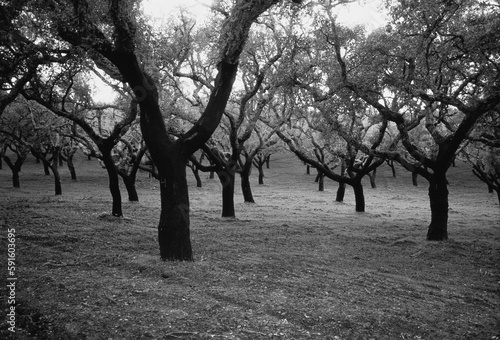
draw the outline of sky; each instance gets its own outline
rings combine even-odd
[[[339,12],[338,21],[348,25],[353,25],[364,24],[367,28],[370,31],[379,27],[385,26],[385,17],[381,12],[380,7],[382,0],[359,0],[347,5],[339,6]],[[201,18],[205,16],[209,13],[208,5],[212,4],[212,0],[144,0],[143,4],[146,14],[159,18],[167,16],[179,10],[181,6],[196,14],[196,16]]]

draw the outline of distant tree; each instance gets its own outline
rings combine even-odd
[[[123,105],[115,105],[111,104],[99,105],[94,104],[89,86],[82,77],[82,66],[72,63],[59,67],[60,72],[45,74],[41,71],[35,76],[31,80],[22,92],[23,96],[27,99],[36,102],[57,116],[65,118],[75,123],[78,127],[71,130],[65,137],[73,138],[90,150],[91,154],[101,159],[108,173],[109,187],[112,198],[112,215],[118,217],[123,216],[121,196],[119,185],[119,175],[112,155],[113,149],[135,120],[137,116],[137,101],[131,100],[128,110]],[[108,121],[105,119],[106,115],[113,116],[112,120]],[[94,144],[100,153],[93,149]]]

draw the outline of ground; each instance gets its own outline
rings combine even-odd
[[[365,185],[367,213],[355,213],[352,190],[348,187],[345,203],[334,203],[337,184],[327,181],[325,192],[318,192],[313,175],[306,175],[304,166],[289,154],[273,155],[270,169],[266,169],[265,185],[258,186],[255,173],[252,180],[256,204],[243,204],[240,191],[236,192],[236,218],[221,218],[220,184],[203,176],[204,188],[196,188],[194,178],[190,178],[192,237],[195,261],[191,263],[160,261],[156,230],[159,214],[159,192],[157,182],[141,172],[138,181],[140,203],[124,202],[125,218],[110,217],[111,204],[105,172],[95,160],[88,161],[81,155],[76,159],[78,180],[73,183],[66,168],[62,169],[63,196],[54,196],[52,178],[43,174],[42,166],[29,158],[21,174],[21,189],[11,189],[10,170],[5,166],[0,172],[1,272],[7,273],[7,228],[15,228],[16,332],[13,337],[6,322],[8,283],[3,274],[0,335],[2,339],[379,339],[500,339],[500,209],[495,195],[488,193],[486,186],[475,178],[464,163],[450,170],[450,200],[449,241],[428,243],[425,238],[430,215],[426,181],[420,177],[419,187],[412,186],[410,175],[400,168],[394,179],[385,164],[379,171],[376,190]]]

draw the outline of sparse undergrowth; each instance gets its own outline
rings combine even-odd
[[[498,269],[500,242],[500,212],[494,198],[463,164],[450,172],[450,240],[446,242],[428,242],[424,240],[429,214],[425,183],[413,188],[409,176],[400,169],[397,179],[390,177],[390,169],[379,170],[378,189],[367,189],[367,214],[355,213],[351,191],[345,203],[334,203],[336,184],[328,182],[326,192],[317,192],[313,175],[307,176],[302,166],[290,156],[281,155],[272,162],[264,186],[254,185],[256,205],[243,204],[237,192],[237,219],[220,219],[220,188],[215,180],[205,180],[203,189],[191,188],[192,214],[192,238],[196,261],[192,263],[168,263],[159,260],[155,229],[159,213],[158,191],[155,182],[143,175],[139,183],[140,203],[124,202],[126,218],[115,218],[103,213],[110,209],[105,175],[94,161],[79,160],[80,181],[72,183],[66,175],[62,197],[50,196],[51,182],[33,162],[26,165],[19,190],[10,189],[8,170],[0,170],[2,245],[6,242],[6,228],[16,228],[17,310],[16,339],[498,339],[500,335],[500,274]],[[4,321],[0,328],[0,338],[10,338],[10,334]],[[2,296],[6,296],[6,284],[1,284]],[[2,299],[2,312],[7,308],[6,300]]]

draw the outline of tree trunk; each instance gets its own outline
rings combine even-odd
[[[202,182],[199,174],[199,170],[193,163],[192,169],[191,167],[193,175],[195,176],[196,182],[197,183],[196,186],[200,188],[202,187]]]
[[[343,202],[345,194],[346,186],[346,184],[342,182],[339,182],[339,185],[336,196],[336,201],[339,202]]]
[[[353,186],[355,198],[355,203],[356,207],[355,208],[356,212],[364,212],[365,210],[365,201],[362,183],[361,184],[361,180],[354,182]]]
[[[57,158],[58,158],[59,166],[63,166],[64,165],[63,160],[63,156],[62,158],[59,150],[59,152]],[[60,148],[58,149],[60,150]]]
[[[235,217],[234,198],[234,193],[235,173],[232,171],[222,170],[217,172],[220,182],[222,186],[222,217]]]
[[[75,169],[73,161],[74,154],[68,154],[67,158],[66,156],[67,161],[67,165],[70,172],[71,178],[73,180],[77,180],[76,172]]]
[[[187,181],[186,176],[186,160],[178,155],[172,155],[168,165],[168,176],[162,176],[160,181],[161,195],[161,209],[160,220],[158,228],[158,238],[159,242],[161,259],[171,261],[177,260],[184,261],[192,261],[193,257],[190,236],[189,198]]]
[[[87,155],[87,159],[89,162],[92,158],[90,154]]]
[[[119,179],[118,174],[113,161],[109,152],[102,152],[102,149],[101,152],[103,155],[103,162],[107,171],[109,180],[109,187],[112,198],[112,215],[118,217],[123,216],[122,208],[121,195],[119,185]]]
[[[376,168],[370,173],[368,173],[369,178],[370,180],[371,188],[374,189],[376,188],[376,174],[377,170]]]
[[[60,175],[58,171],[58,164],[60,164],[59,159],[60,154],[59,156],[60,149],[59,147],[55,147],[53,155],[53,158],[51,166],[50,166],[52,170],[54,176],[55,190],[55,195],[61,195],[62,191]]]
[[[20,188],[20,181],[19,172],[21,172],[17,169],[13,169],[15,168],[11,169],[12,173],[12,179],[13,187],[16,188]]]
[[[50,163],[48,162],[41,162],[43,163],[44,173],[47,176],[51,175],[50,174]],[[40,160],[40,158],[36,158],[39,160]]]
[[[3,159],[1,155],[0,156],[0,170],[4,169],[3,168]]]
[[[310,175],[310,166],[308,165],[306,165],[306,174],[309,175]]]
[[[418,180],[417,182],[418,174],[416,171],[413,171],[412,174],[412,182],[413,186],[418,186]]]
[[[493,193],[494,192],[494,188],[491,184],[487,184],[488,186],[488,191],[489,193]]]
[[[126,176],[122,176],[122,179],[126,188],[128,196],[128,200],[132,202],[136,202],[139,201],[138,195],[135,184],[136,180],[136,176],[134,175],[130,175]]]
[[[258,170],[259,173],[258,178],[258,183],[259,185],[263,185],[264,183],[264,176],[263,165],[265,164],[259,163]]]
[[[446,172],[434,172],[431,178],[429,188],[429,194],[431,210],[431,222],[428,229],[427,238],[428,240],[439,241],[446,240],[448,237],[447,229],[448,215],[448,210],[449,206],[448,201],[448,193],[446,177]]]
[[[496,191],[499,205],[500,207],[500,189],[499,187]]]
[[[390,166],[392,173],[392,175],[395,179],[396,177],[396,172],[394,164],[394,161],[390,160],[392,161],[388,161],[388,165]]]
[[[243,167],[243,169],[240,174],[241,179],[241,183],[242,193],[244,198],[244,202],[251,203],[255,203],[252,192],[250,182],[250,177],[252,166],[252,159],[247,159],[245,164]]]
[[[323,173],[318,173],[317,178],[318,176],[318,190],[321,192],[325,191],[324,190],[324,177],[325,177]]]
[[[270,159],[271,155],[267,155],[265,158],[266,168],[269,169],[270,167]]]

